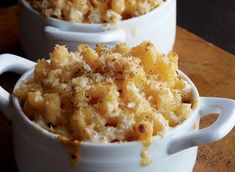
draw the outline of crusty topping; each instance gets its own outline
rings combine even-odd
[[[142,15],[147,13],[151,11],[156,8],[163,3],[163,0],[27,0],[33,8],[37,10],[43,15],[47,17],[53,17],[64,20],[72,22],[87,23],[115,23],[122,20]]]
[[[123,43],[122,43],[113,48],[109,48],[102,44],[98,44],[95,50],[84,44],[80,45],[76,52],[69,52],[65,46],[56,45],[54,49],[50,54],[50,62],[43,59],[38,60],[32,79],[26,81],[15,91],[14,95],[18,97],[22,105],[23,110],[30,119],[49,131],[58,134],[81,141],[102,142],[116,142],[137,140],[143,142],[145,146],[149,146],[153,136],[163,135],[174,127],[182,122],[190,115],[192,110],[191,87],[188,83],[177,74],[178,64],[178,58],[175,53],[163,54],[151,42],[144,42],[131,49]]]

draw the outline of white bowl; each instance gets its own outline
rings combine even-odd
[[[235,125],[235,101],[230,99],[200,97],[196,88],[189,78],[179,70],[180,75],[189,82],[192,87],[195,102],[193,111],[189,118],[162,137],[155,137],[152,144],[148,150],[151,156],[152,163],[144,167],[139,166],[141,160],[140,153],[142,149],[142,143],[136,141],[123,143],[96,144],[87,142],[81,143],[81,157],[74,168],[70,162],[70,156],[67,150],[58,139],[56,135],[49,132],[41,128],[33,122],[24,114],[16,97],[13,97],[0,86],[0,109],[12,122],[15,159],[18,167],[21,172],[107,172],[191,172],[196,161],[197,149],[197,145],[204,144],[218,140],[224,137]],[[35,63],[26,59],[14,55],[4,54],[0,56],[0,74],[6,71],[13,71],[23,75],[16,84],[14,90],[19,86],[21,82],[27,79],[32,74]],[[220,113],[219,117],[215,123],[207,128],[198,130],[199,120],[203,114],[206,115],[211,113]]]
[[[86,43],[93,47],[98,43],[104,43],[111,46],[118,42],[125,42],[132,47],[146,40],[158,45],[162,52],[167,53],[171,51],[175,40],[176,24],[176,0],[168,0],[159,7],[144,15],[121,21],[117,24],[95,24],[73,23],[53,18],[45,18],[38,12],[31,7],[25,0],[20,0],[22,9],[21,14],[21,45],[26,54],[29,59],[36,60],[35,58],[44,57],[48,56],[55,44],[67,45],[70,50],[75,50],[79,44]]]

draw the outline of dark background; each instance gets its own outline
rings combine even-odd
[[[177,0],[177,21],[178,25],[190,31],[212,43],[234,54],[235,54],[235,0]],[[17,0],[0,0],[0,8],[6,7],[17,3]]]
[[[234,54],[235,54],[235,0],[178,0],[177,3],[177,19],[178,25],[190,31],[212,43]]]

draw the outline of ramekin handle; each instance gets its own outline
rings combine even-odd
[[[92,43],[96,44],[99,43],[103,43],[122,42],[126,40],[126,38],[125,31],[121,29],[111,30],[102,32],[92,33],[81,32],[69,31],[64,31],[59,29],[59,28],[51,26],[45,26],[44,31],[46,37],[51,40],[60,41],[78,42],[83,43]]]
[[[9,54],[3,54],[1,55],[0,56],[0,74],[1,74],[8,71],[13,72],[20,74],[22,74],[33,67],[34,67],[35,63],[31,61],[20,57],[15,55]],[[7,118],[10,120],[11,120],[11,116],[12,110],[10,100],[10,94],[4,89],[0,86],[0,109],[6,117]]]
[[[191,147],[216,141],[221,139],[229,133],[233,128],[235,124],[235,101],[231,99],[221,98],[204,97],[200,97],[200,117],[205,116],[209,114],[215,113],[219,113],[219,116],[217,120],[210,126],[206,128],[198,130],[199,131],[193,131],[187,134],[179,136],[180,137],[175,138],[168,144],[168,148],[167,150],[168,154],[173,154],[183,150]]]

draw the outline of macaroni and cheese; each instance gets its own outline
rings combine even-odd
[[[177,73],[178,65],[178,57],[175,53],[163,54],[150,42],[144,42],[130,49],[126,44],[121,43],[112,48],[108,48],[104,44],[100,44],[94,49],[85,44],[80,45],[75,52],[69,52],[65,46],[56,45],[54,49],[50,54],[50,61],[43,59],[37,61],[32,78],[22,83],[13,94],[19,99],[25,114],[33,121],[50,132],[81,141],[86,141],[100,143],[122,142],[129,141],[142,141],[146,147],[151,144],[153,136],[162,135],[181,123],[192,113],[192,95],[191,86]]]
[[[47,17],[53,17],[67,21],[71,22],[88,23],[114,23],[126,19],[142,15],[149,12],[154,9],[158,7],[164,0],[28,0],[29,4],[35,9],[39,11],[41,14]]]

